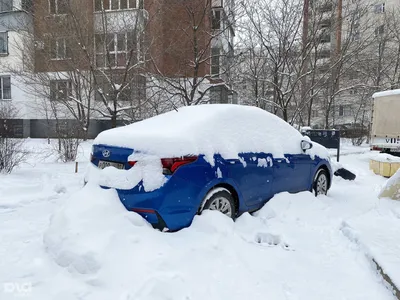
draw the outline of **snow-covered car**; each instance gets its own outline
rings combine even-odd
[[[326,194],[331,185],[332,171],[327,150],[319,144],[314,143],[280,118],[256,107],[226,104],[212,104],[182,108],[126,126],[112,129],[100,133],[94,141],[91,157],[91,163],[84,180],[108,188],[114,188],[126,209],[140,214],[156,228],[173,231],[189,226],[194,216],[206,209],[216,210],[232,218],[244,213],[258,210],[277,193],[309,191],[317,195]]]

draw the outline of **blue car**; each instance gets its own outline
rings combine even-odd
[[[97,183],[104,188],[115,188],[125,209],[138,213],[156,228],[165,231],[175,231],[190,226],[194,216],[207,209],[218,211],[233,219],[245,212],[253,212],[259,209],[276,194],[283,192],[295,193],[303,191],[311,191],[316,195],[327,194],[332,182],[332,172],[329,156],[326,149],[304,137],[290,125],[274,115],[254,107],[225,104],[210,104],[191,107],[186,107],[130,125],[101,132],[94,142],[91,157],[93,172],[101,173],[108,170],[108,180]],[[130,184],[121,184],[122,181]],[[86,180],[91,180],[89,175]]]

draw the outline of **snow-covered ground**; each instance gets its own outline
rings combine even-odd
[[[336,177],[327,197],[316,198],[307,192],[294,195],[284,193],[277,195],[260,211],[253,215],[245,214],[235,222],[216,212],[207,212],[195,219],[191,227],[176,233],[161,233],[154,230],[138,215],[126,212],[112,190],[102,190],[90,185],[82,188],[83,174],[87,165],[90,143],[82,145],[78,175],[74,173],[75,164],[56,163],[45,140],[27,140],[27,147],[33,151],[28,162],[10,175],[0,175],[0,299],[71,300],[137,300],[270,299],[306,300],[323,299],[396,299],[372,262],[373,257],[396,284],[400,286],[400,246],[399,242],[400,214],[400,202],[376,198],[386,179],[373,174],[368,168],[370,153],[367,146],[355,147],[344,144],[340,163],[358,175],[354,183]]]

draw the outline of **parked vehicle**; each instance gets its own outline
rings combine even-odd
[[[373,111],[371,131],[371,149],[399,156],[400,154],[400,120],[398,113],[400,110],[400,89],[396,90],[391,90],[375,93],[373,96],[374,100],[373,105]]]
[[[283,120],[261,109],[247,106],[224,104],[210,104],[183,108],[136,123],[127,126],[104,131],[94,141],[91,159],[92,166],[89,171],[86,179],[100,185],[104,188],[115,188],[123,205],[129,210],[140,214],[155,227],[164,230],[175,231],[190,225],[195,215],[207,209],[216,210],[232,218],[236,217],[245,212],[252,212],[259,209],[276,194],[282,192],[296,193],[303,191],[313,192],[317,195],[326,194],[331,185],[332,171],[327,150],[319,144],[312,142]]]

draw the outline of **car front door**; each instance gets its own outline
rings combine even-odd
[[[250,207],[254,207],[259,206],[272,197],[273,193],[272,191],[273,177],[274,172],[272,155],[264,153],[243,153],[239,155],[239,159],[230,159],[225,162],[228,166],[229,177],[233,179],[238,186],[247,206]]]
[[[273,189],[274,194],[282,192],[295,192],[298,185],[297,179],[295,175],[296,174],[295,165],[294,161],[291,155],[285,155],[285,158],[274,158],[273,160],[274,164]]]

